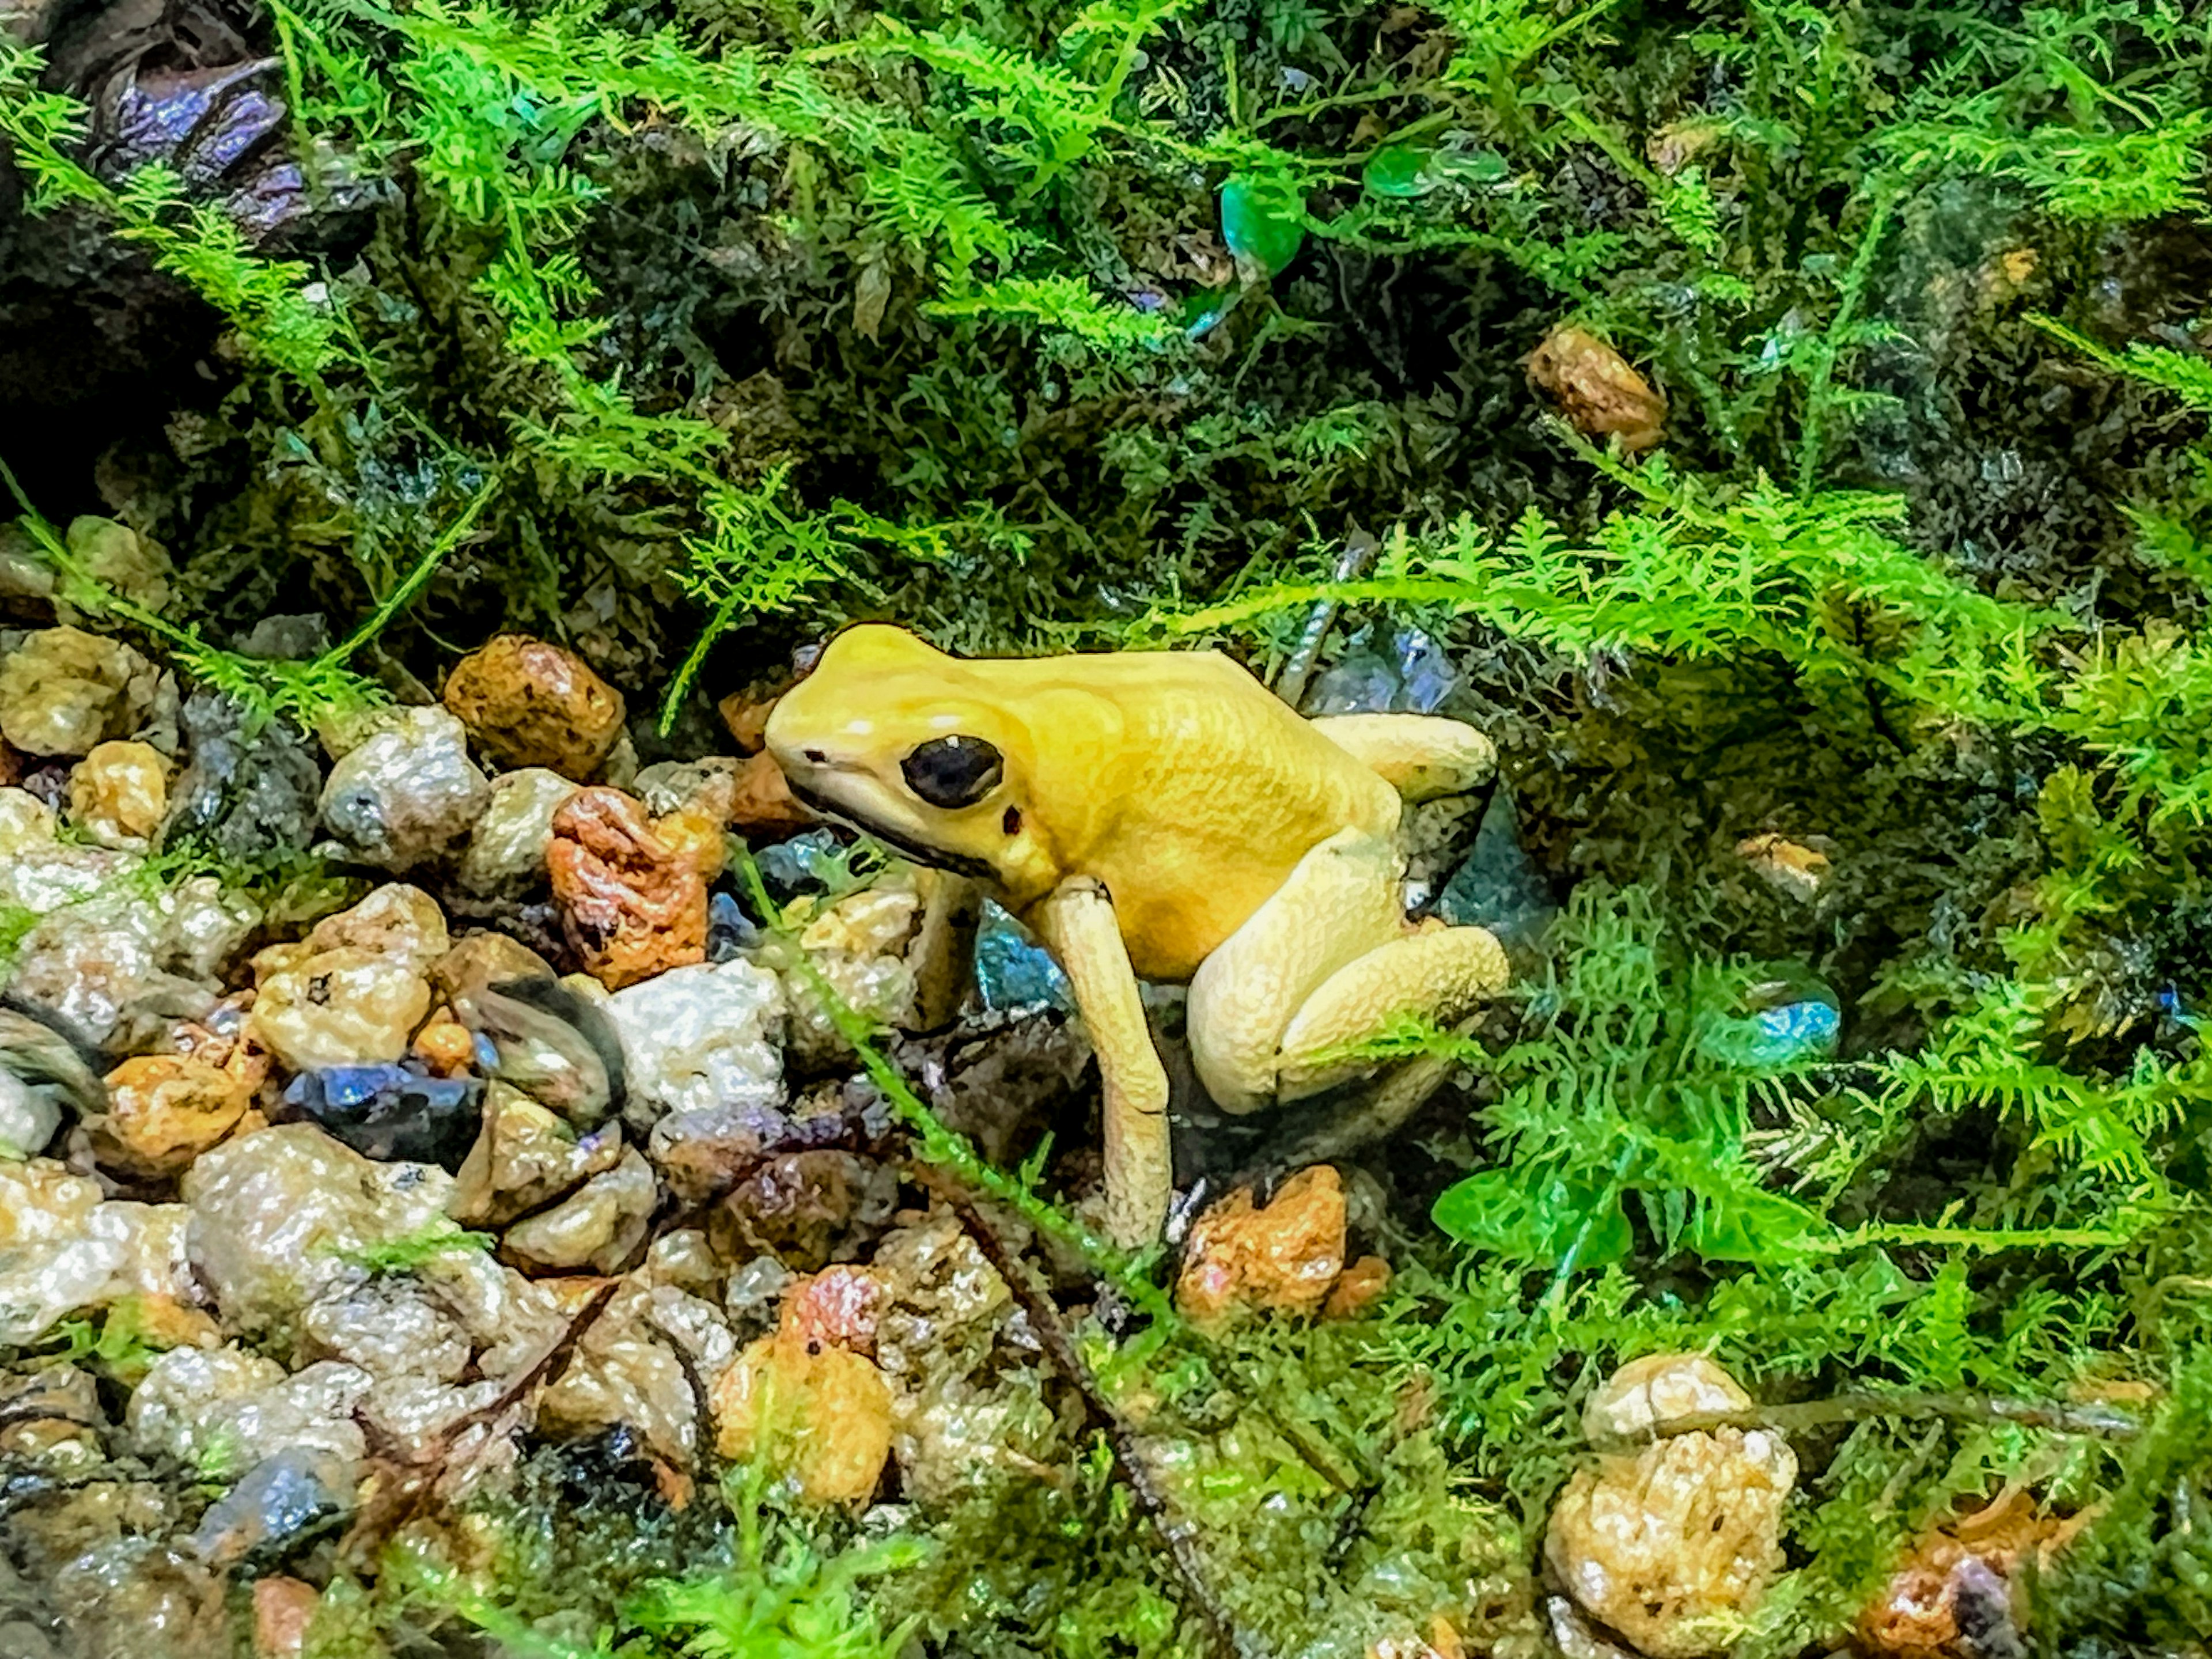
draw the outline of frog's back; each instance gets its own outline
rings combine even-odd
[[[1307,722],[1233,660],[1214,653],[1133,653],[1080,659],[1082,672],[1054,684],[1055,659],[1032,659],[1019,665],[1042,707],[1066,696],[1103,697],[1110,732],[1095,732],[1093,742],[1054,743],[1052,730],[1038,732],[1038,762],[1057,774],[1047,781],[1054,799],[1087,802],[1087,810],[1056,825],[1066,868],[1101,879],[1111,892],[1135,968],[1147,978],[1184,979],[1267,899],[1312,848],[1348,826],[1388,834],[1398,820],[1398,795],[1385,781]],[[1069,730],[1091,723],[1072,716]]]

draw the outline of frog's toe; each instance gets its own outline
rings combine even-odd
[[[1378,1061],[1345,1054],[1410,1018],[1450,1028],[1505,987],[1510,975],[1504,951],[1492,934],[1480,927],[1448,927],[1410,934],[1370,951],[1328,978],[1305,1000],[1283,1036],[1278,1055],[1278,1097],[1287,1101],[1304,1097],[1371,1072]]]

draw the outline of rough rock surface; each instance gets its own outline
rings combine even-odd
[[[598,769],[623,731],[624,699],[574,652],[523,635],[499,635],[455,665],[443,689],[444,706],[465,724],[484,753],[507,765],[546,768],[572,779],[587,779]]]
[[[483,896],[513,895],[547,880],[554,819],[560,809],[578,793],[580,787],[556,771],[540,767],[503,773],[493,781],[488,805],[472,832],[459,866],[458,878],[465,890]]]
[[[231,1133],[248,1109],[249,1092],[232,1073],[203,1060],[175,1054],[129,1059],[106,1077],[110,1106],[104,1117],[91,1126],[91,1142],[100,1166],[140,1178],[168,1179],[181,1174],[193,1160]]]
[[[774,1039],[781,1032],[786,1000],[777,975],[745,961],[682,967],[613,994],[604,1009],[619,1036],[625,1057],[631,1122],[647,1127],[663,1114],[774,1106],[783,1098],[782,1062]]]
[[[1310,1314],[1322,1308],[1345,1266],[1347,1212],[1341,1182],[1335,1170],[1322,1164],[1300,1171],[1285,1182],[1265,1207],[1255,1207],[1250,1188],[1237,1188],[1204,1213],[1191,1230],[1176,1286],[1177,1304],[1194,1322],[1215,1322],[1241,1309]]]
[[[692,856],[659,837],[638,800],[616,789],[596,787],[579,792],[556,813],[548,868],[568,941],[593,977],[612,991],[684,964],[702,963],[705,956],[708,902],[706,880]]]
[[[442,708],[410,708],[401,711],[342,756],[332,768],[320,793],[319,809],[324,823],[356,860],[389,870],[404,871],[442,855],[463,840],[483,815],[489,793],[489,781],[468,757],[465,727]]]
[[[130,737],[154,708],[157,676],[151,662],[123,641],[67,626],[40,630],[0,660],[0,736],[15,747],[34,756],[71,757],[85,755],[104,740]]]
[[[112,849],[144,851],[162,822],[167,809],[169,764],[155,749],[142,742],[111,741],[99,744],[71,770],[69,783],[69,810],[71,824],[100,845]]]

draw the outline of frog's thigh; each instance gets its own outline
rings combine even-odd
[[[1463,722],[1436,716],[1401,714],[1370,714],[1316,718],[1310,724],[1390,783],[1407,801],[1415,803],[1468,793],[1490,779],[1496,768],[1496,748],[1486,736]]]
[[[1191,981],[1187,1018],[1195,1070],[1214,1103],[1231,1113],[1250,1112],[1277,1099],[1277,1054],[1281,1038],[1303,1005],[1334,975],[1405,931],[1397,884],[1403,862],[1390,838],[1349,829],[1317,845],[1304,857],[1281,887],[1204,961]]]
[[[1281,1038],[1278,1071],[1279,1098],[1294,1099],[1327,1089],[1373,1069],[1374,1060],[1331,1059],[1332,1052],[1370,1040],[1404,1019],[1416,1018],[1449,1028],[1505,988],[1510,975],[1505,953],[1496,938],[1483,927],[1443,927],[1403,936],[1371,951],[1329,978],[1300,1008]]]

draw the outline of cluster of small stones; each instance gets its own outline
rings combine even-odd
[[[563,647],[507,635],[458,664],[436,704],[376,708],[306,735],[254,722],[57,606],[55,626],[0,634],[0,908],[28,919],[0,989],[0,1460],[68,1478],[27,1554],[0,1555],[0,1648],[49,1654],[50,1632],[9,1614],[27,1559],[88,1653],[214,1637],[226,1573],[252,1575],[263,1651],[297,1651],[319,1592],[280,1571],[297,1549],[417,1480],[446,1507],[501,1479],[528,1442],[621,1431],[653,1462],[673,1502],[721,1462],[762,1461],[802,1502],[860,1509],[887,1488],[923,1505],[1067,1462],[1083,1443],[1084,1404],[1052,1375],[1015,1301],[959,1220],[856,1144],[891,1120],[854,1070],[817,987],[895,1026],[912,1008],[927,874],[902,870],[807,914],[795,942],[762,933],[736,901],[725,865],[732,835],[760,848],[813,829],[757,745],[764,702],[739,697],[723,709],[740,755],[639,767],[621,695]],[[1780,1565],[1778,1525],[1796,1465],[1779,1437],[1726,1429],[1619,1445],[1670,1415],[1749,1405],[1711,1363],[1680,1355],[1638,1363],[1590,1401],[1585,1420],[1607,1450],[1561,1495],[1546,1544],[1560,1640],[1677,1658],[1726,1645]],[[1182,1249],[1176,1297],[1201,1329],[1251,1316],[1352,1317],[1376,1303],[1390,1270],[1351,1252],[1344,1183],[1323,1166],[1296,1174],[1264,1202],[1238,1189],[1198,1218]],[[358,878],[351,902],[289,925],[211,876],[163,877],[160,853],[183,837],[240,860],[313,849]],[[1003,1156],[1025,1077],[1071,1092],[1085,1063],[1079,1032],[1053,1018],[1029,1054],[939,1092],[945,1115]],[[70,538],[121,590],[158,605],[167,561],[122,526],[87,520]],[[315,632],[282,618],[262,630],[274,653]],[[70,1332],[102,1333],[96,1360],[66,1359]]]
[[[306,736],[189,690],[128,644],[65,623],[0,635],[0,906],[31,919],[4,969],[0,1090],[0,1455],[71,1475],[38,1561],[89,1652],[219,1617],[222,1575],[247,1571],[270,1651],[295,1647],[317,1592],[281,1573],[289,1546],[370,1512],[405,1470],[431,1470],[442,1506],[497,1482],[528,1443],[620,1431],[659,1468],[674,1498],[723,1461],[762,1459],[804,1501],[860,1508],[886,1486],[924,1504],[1067,1460],[1082,1443],[1081,1402],[1052,1377],[1011,1295],[956,1218],[824,1124],[891,1121],[853,1066],[817,986],[893,1026],[910,1008],[927,873],[900,871],[812,911],[794,942],[763,934],[742,912],[724,863],[732,835],[758,847],[808,827],[764,756],[638,766],[621,696],[568,650],[519,636],[498,639],[455,667],[437,704],[374,709]],[[1202,1224],[1182,1291],[1194,1317],[1220,1321],[1247,1307],[1352,1312],[1388,1279],[1376,1261],[1346,1264],[1345,1203],[1334,1171],[1317,1170],[1257,1211],[1245,1193]],[[161,853],[185,837],[240,860],[312,849],[356,878],[349,903],[293,924],[213,877],[164,877]],[[1085,1064],[1079,1032],[1055,1016],[1039,1042],[1075,1050],[1027,1069],[1071,1090]],[[118,527],[77,527],[141,564],[142,586],[167,578],[158,552]],[[40,1655],[49,1636],[9,1620],[10,1567],[0,1563],[0,1633]],[[106,1333],[98,1358],[66,1360],[70,1332]],[[739,744],[758,734],[758,707],[725,709]],[[969,1126],[987,1146],[1004,1136],[997,1101]]]

